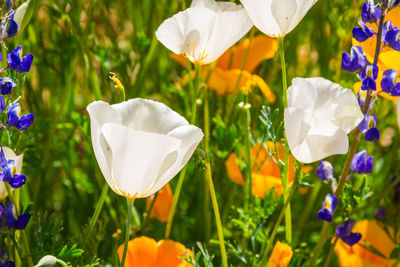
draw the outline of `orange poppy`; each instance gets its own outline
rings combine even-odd
[[[262,35],[253,37],[250,47],[246,62],[244,66],[238,88],[246,93],[250,91],[252,87],[258,87],[262,92],[269,102],[273,103],[276,99],[276,97],[269,87],[261,77],[251,73],[262,61],[273,57],[278,49],[278,43],[275,39]],[[250,39],[245,39],[244,41],[228,50],[216,61],[216,64],[209,76],[208,87],[219,95],[225,95],[234,93],[236,85],[239,79],[241,66],[247,49],[250,43]],[[172,58],[185,67],[187,66],[187,59],[181,55],[170,54]],[[209,66],[204,66],[199,74],[203,79],[208,76]],[[183,84],[186,84],[188,80],[188,75],[185,75],[179,82],[174,85],[178,88]],[[194,77],[194,72],[191,73]]]
[[[193,258],[192,250],[184,248],[186,247],[180,243],[169,240],[161,240],[157,243],[154,239],[144,236],[132,239],[128,242],[127,257],[126,255],[125,267],[134,267],[138,266],[143,267],[188,267],[192,265],[182,260],[182,258],[190,259],[188,255]],[[124,246],[123,244],[122,244],[118,249],[118,254],[121,262]]]
[[[156,199],[151,213],[151,217],[153,217],[157,218],[160,222],[167,222],[170,210],[172,206],[173,200],[173,194],[171,188],[169,184],[165,186],[159,191]],[[149,197],[146,200],[146,208],[149,209],[152,201],[154,197],[154,195]]]
[[[396,245],[383,229],[380,227],[376,221],[363,220],[356,223],[351,232],[357,232],[362,234],[362,238],[360,242],[351,247],[340,239],[334,248],[339,261],[340,266],[345,267],[367,267],[390,266],[394,264],[395,260],[389,261],[359,245],[360,243],[366,246],[369,243],[380,252],[388,258]],[[389,232],[393,233],[391,228]]]
[[[380,53],[378,63],[379,71],[377,81],[377,92],[381,91],[381,82],[384,70],[393,69],[400,70],[400,53],[388,47],[384,47]],[[373,62],[375,53],[376,39],[375,35],[369,39],[364,42],[359,42],[353,38],[353,45],[362,46],[369,62]],[[394,27],[395,26],[400,27],[400,7],[396,7],[389,12],[385,18],[385,21],[392,21]],[[395,101],[399,97],[394,97],[384,92],[381,92],[380,95],[387,99]],[[375,23],[367,23],[368,26],[374,29],[375,33],[377,31],[377,27]],[[361,86],[361,82],[357,82],[354,86],[354,91],[357,92]]]
[[[252,166],[253,167],[252,178],[253,182],[252,187],[252,193],[260,198],[264,198],[265,191],[269,192],[272,187],[275,187],[275,194],[279,195],[283,194],[283,187],[281,181],[280,171],[277,162],[276,164],[277,158],[276,153],[272,158],[270,155],[262,144],[258,144],[251,148]],[[244,185],[244,180],[237,161],[237,153],[231,153],[228,157],[225,164],[228,176],[232,181],[240,185]],[[289,159],[289,183],[293,183],[294,178],[293,158],[290,154]],[[278,155],[279,159],[283,161],[285,150],[283,145],[277,142]],[[275,152],[275,147],[273,142],[269,141],[265,144],[270,152]]]
[[[267,266],[270,267],[284,267],[288,266],[293,255],[292,247],[288,245],[280,242],[281,241],[277,241],[273,250]]]

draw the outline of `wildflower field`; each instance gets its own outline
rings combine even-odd
[[[137,267],[230,266],[280,267],[287,266],[400,266],[400,56],[400,0],[241,0],[231,1],[197,0],[88,1],[80,0],[0,0],[0,55],[0,266],[133,266]]]

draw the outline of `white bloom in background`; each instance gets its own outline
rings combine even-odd
[[[271,37],[282,37],[292,31],[303,18],[309,10],[318,0],[240,0],[248,13],[255,26],[262,32]]]
[[[189,160],[203,136],[201,129],[190,124],[181,116],[162,103],[138,98],[112,105],[102,101],[96,101],[88,105],[87,109],[90,114],[92,143],[96,159],[107,182],[114,192],[129,199],[145,197],[152,195],[159,190],[179,172]]]
[[[16,173],[20,174],[22,169],[23,155],[23,154],[17,156],[10,148],[2,146],[4,154],[4,155],[7,160],[14,160],[14,164],[16,172]],[[7,191],[4,182],[0,181],[0,199],[4,199],[7,195]]]
[[[308,163],[314,162],[335,154],[344,154],[348,152],[349,143],[347,134],[357,127],[364,117],[359,106],[356,96],[351,90],[342,88],[340,85],[319,77],[317,78],[295,78],[288,90],[288,106],[285,110],[284,115],[284,123],[286,135],[290,150],[296,159],[301,162]]]
[[[190,8],[176,14],[172,17],[167,19],[160,25],[155,34],[158,40],[171,51],[176,54],[183,54],[192,62],[198,64],[207,64],[216,60],[228,49],[248,32],[253,25],[245,9],[240,5],[230,2],[216,2],[213,0],[194,0]]]

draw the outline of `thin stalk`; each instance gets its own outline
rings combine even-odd
[[[93,215],[89,223],[88,231],[87,232],[84,238],[82,245],[83,248],[87,242],[94,227],[98,219],[99,215],[101,211],[109,189],[109,187],[107,183],[104,184],[101,195],[96,205],[96,207]]]
[[[28,264],[29,267],[33,267],[34,266],[33,261],[31,255],[29,244],[26,235],[25,230],[19,230],[21,234],[21,239],[22,237],[23,244],[25,251]],[[13,195],[11,191],[10,185],[8,183],[4,183],[7,192],[11,202],[15,204],[15,200]],[[18,217],[20,214],[19,207],[18,207],[15,205],[14,204],[16,216]]]
[[[266,248],[263,255],[260,266],[266,266],[267,263],[266,262],[268,258],[268,256],[273,244],[278,228],[283,218],[285,211],[291,200],[297,187],[294,185],[293,185],[290,191],[290,193],[288,199],[285,201],[281,211],[276,222],[272,231]]]
[[[125,234],[124,247],[123,254],[121,262],[121,266],[124,267],[125,265],[126,256],[128,245],[130,228],[132,212],[133,205],[134,203],[134,199],[127,199],[127,209],[128,207],[127,221]]]
[[[169,214],[165,232],[164,237],[165,239],[169,239],[170,237],[173,221],[177,206],[179,200],[180,194],[184,180],[187,169],[186,165],[180,173],[178,180],[177,186],[174,193],[173,202]],[[197,87],[195,87],[192,76],[192,67],[191,62],[187,61],[188,66],[189,84],[190,91],[190,95],[192,99],[192,108],[191,113],[190,124],[194,124],[196,119],[197,108],[196,104],[197,92]],[[196,66],[195,77],[196,85],[198,79],[199,71]]]
[[[219,242],[222,260],[222,263],[223,267],[228,267],[228,264],[226,251],[224,239],[223,232],[222,224],[219,211],[218,204],[214,187],[212,177],[210,162],[206,158],[206,174],[210,191],[211,198],[214,211],[215,219],[216,223]]]
[[[252,197],[252,166],[251,151],[250,130],[250,119],[251,121],[250,107],[246,107],[247,103],[245,103],[244,110],[245,108],[244,116],[245,122],[244,120],[245,126],[244,124],[245,132],[244,131],[245,139],[245,146],[246,158],[245,156],[246,162],[246,171],[247,177],[245,187],[245,193],[244,204],[245,210],[248,210],[249,203]],[[247,102],[247,97],[246,95],[246,101],[244,102]]]
[[[210,153],[209,145],[210,135],[210,123],[209,116],[208,93],[208,88],[209,87],[205,86],[204,91],[204,129],[205,151],[206,154],[205,159],[205,164],[206,168],[205,173],[205,177],[208,184],[210,194],[214,211],[215,219],[216,223],[219,242],[222,260],[222,264],[224,267],[228,267],[228,263],[224,239],[223,232],[222,224],[219,211],[217,199],[213,183],[212,176],[210,161],[209,157]]]
[[[283,96],[283,100],[284,108],[287,108],[288,103],[287,100],[287,80],[286,65],[284,51],[284,37],[280,37],[282,38],[278,38],[281,66],[282,74]],[[288,186],[289,168],[289,148],[286,137],[285,139],[285,143],[284,166],[284,173],[282,179],[282,183],[284,191],[284,202],[286,203],[289,196]],[[287,242],[291,243],[292,239],[292,234],[291,211],[291,207],[289,202],[285,211],[285,235]]]
[[[348,173],[350,169],[351,162],[357,149],[361,137],[361,133],[357,127],[353,133],[354,137],[346,159],[345,164],[343,168],[340,176],[339,181],[335,194],[338,200],[343,189],[345,183],[347,179]],[[324,221],[324,223],[319,236],[319,239],[314,249],[313,256],[311,260],[310,266],[312,267],[316,265],[316,262],[322,250],[324,244],[327,239],[330,226],[329,222]],[[374,58],[374,64],[377,64],[379,57],[383,27],[384,20],[387,6],[387,2],[383,2],[381,16],[379,22],[376,46]],[[372,95],[370,90],[368,90],[366,99],[363,110],[363,114],[366,114],[368,111],[370,103],[372,99]]]

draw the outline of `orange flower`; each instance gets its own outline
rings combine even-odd
[[[261,77],[251,73],[262,61],[273,57],[278,49],[278,44],[275,39],[262,35],[253,38],[239,84],[238,89],[243,90],[246,94],[250,91],[252,87],[258,87],[262,92],[269,102],[273,103],[275,101],[276,97],[269,87]],[[209,77],[208,83],[208,87],[219,95],[225,95],[234,93],[235,89],[240,73],[241,66],[247,49],[250,43],[250,39],[245,39],[244,41],[228,50],[216,61],[216,65]],[[171,54],[171,58],[172,58],[185,67],[187,66],[187,60],[183,56]],[[181,84],[186,84],[188,80],[188,75],[185,75],[179,82],[174,85],[179,88]],[[200,73],[200,76],[204,79],[208,74],[209,66],[205,66]],[[194,77],[194,72],[191,73]]]
[[[184,262],[181,258],[185,258],[189,259],[188,254],[193,258],[193,254],[191,250],[186,248],[180,243],[169,240],[161,240],[157,243],[154,239],[143,236],[129,241],[126,259],[125,263],[125,267],[134,267],[138,266],[143,267],[187,267],[192,266],[188,263]],[[122,244],[118,249],[119,260],[122,260],[124,245]]]
[[[400,70],[400,53],[386,46],[380,53],[378,62],[379,72],[377,80],[377,92],[381,91],[381,81],[384,71],[390,69],[395,69]],[[360,46],[364,48],[364,52],[366,55],[369,62],[373,62],[375,53],[376,39],[375,34],[373,37],[361,43],[353,39],[353,45]],[[391,20],[394,26],[400,27],[400,7],[395,7],[397,8],[392,9],[385,18],[385,21]],[[387,99],[395,101],[399,97],[394,97],[384,92],[381,92],[380,95]],[[357,92],[361,86],[361,82],[357,82],[354,86],[354,91]],[[367,23],[368,26],[373,28],[376,33],[377,27],[375,23]]]
[[[171,188],[169,184],[165,186],[159,191],[152,210],[151,215],[152,217],[156,217],[160,222],[167,222],[170,210],[172,206],[173,200],[173,196]],[[146,200],[146,208],[149,209],[152,201],[154,197],[154,195],[149,197]]]
[[[362,238],[360,242],[351,247],[341,240],[338,241],[335,247],[335,251],[339,261],[340,266],[345,267],[351,267],[356,266],[365,267],[392,266],[396,260],[389,261],[360,246],[360,243],[367,246],[367,241],[375,248],[388,258],[395,247],[394,243],[384,230],[380,227],[376,221],[363,220],[355,224],[355,225],[351,232],[357,232],[362,234]],[[389,232],[394,233],[390,228]]]
[[[288,245],[277,241],[273,250],[270,258],[268,262],[268,267],[286,267],[289,263],[293,255],[293,253],[292,248]]]
[[[253,169],[252,177],[253,181],[252,188],[252,193],[260,198],[264,198],[265,191],[269,191],[272,187],[275,187],[275,194],[279,195],[283,194],[283,188],[278,164],[274,161],[278,160],[275,154],[273,159],[262,144],[258,144],[251,148],[252,165]],[[240,185],[244,184],[243,176],[237,163],[237,153],[231,153],[228,157],[226,163],[225,162],[228,176],[232,181]],[[293,158],[290,154],[289,175],[289,183],[293,183],[294,177]],[[278,155],[281,160],[284,158],[284,146],[277,142]],[[274,143],[270,141],[265,144],[270,152],[274,152],[275,150]]]

